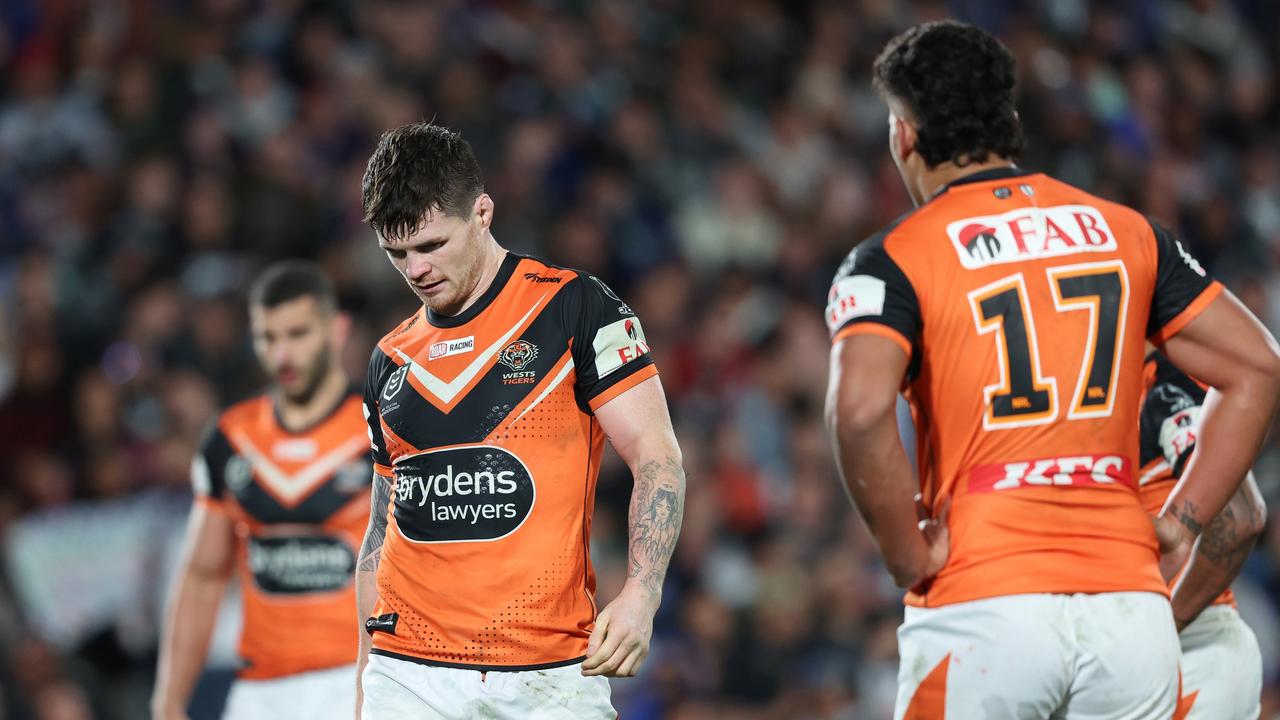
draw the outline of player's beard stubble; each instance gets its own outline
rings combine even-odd
[[[465,244],[457,259],[458,263],[456,268],[442,268],[445,279],[441,292],[431,295],[419,291],[406,276],[406,280],[425,306],[433,312],[446,316],[456,315],[461,312],[466,301],[475,291],[483,271],[484,250],[482,230],[469,223],[463,242]]]
[[[292,386],[282,383],[278,383],[280,390],[286,401],[292,405],[307,405],[318,391],[328,373],[333,362],[333,354],[326,341],[325,346],[319,351],[309,366],[297,368],[302,376],[300,383],[296,383]]]

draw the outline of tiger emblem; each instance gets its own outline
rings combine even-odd
[[[538,355],[537,347],[531,343],[523,340],[517,340],[504,348],[499,354],[499,362],[515,371],[521,371],[531,363]]]

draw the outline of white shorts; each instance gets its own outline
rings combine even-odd
[[[937,720],[945,718],[1105,720],[1169,720],[1177,707],[1179,644],[1167,597],[1152,593],[1128,592],[1099,594],[1033,594],[999,597],[932,608],[906,608],[905,621],[898,631],[900,659],[896,720]]]
[[[1255,635],[1232,606],[1223,605],[1207,607],[1181,634],[1183,691],[1184,702],[1191,705],[1186,720],[1252,720],[1260,716],[1260,698],[1262,686],[1262,667],[1260,651]]]
[[[351,720],[355,712],[355,664],[264,680],[237,680],[231,685],[222,720]]]
[[[583,677],[580,664],[542,670],[482,672],[425,665],[380,655],[371,655],[361,678],[364,693],[361,720],[470,720],[475,717],[490,720],[612,720],[618,716],[610,702],[610,687],[607,679],[601,676]]]

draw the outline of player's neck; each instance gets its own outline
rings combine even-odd
[[[482,297],[494,281],[502,265],[506,252],[496,241],[491,234],[486,233],[480,271],[475,286],[470,290],[465,299],[459,306],[456,312],[448,313],[452,315],[458,315],[464,312]]]
[[[969,163],[962,166],[951,162],[944,162],[932,168],[925,169],[918,177],[915,185],[917,204],[922,205],[932,199],[939,190],[949,184],[966,176],[992,169],[1013,167],[1014,163],[1009,159],[997,156],[993,156],[989,161]]]
[[[313,426],[325,419],[336,408],[348,391],[349,381],[337,358],[334,358],[333,366],[325,376],[316,391],[305,402],[297,403],[290,401],[280,393],[275,394],[275,407],[278,418],[284,429],[293,432],[304,430]]]

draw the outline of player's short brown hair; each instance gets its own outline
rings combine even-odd
[[[874,86],[881,95],[904,103],[917,129],[917,150],[930,168],[947,161],[960,165],[985,161],[992,155],[1015,160],[1026,144],[1014,105],[1015,61],[1008,49],[997,39],[975,26],[953,21],[940,21],[920,24],[891,39],[874,63]]]
[[[398,127],[383,134],[368,162],[362,182],[362,199],[364,218],[383,238],[402,239],[413,233],[428,212],[440,212],[450,216],[469,218],[474,201],[485,190],[481,172],[470,146],[458,133],[445,127],[428,123],[417,123]]]
[[[312,296],[320,308],[326,311],[334,311],[337,306],[336,294],[331,283],[319,266],[312,262],[299,260],[288,260],[272,264],[260,273],[249,289],[248,298],[251,307],[272,308],[301,297]]]

